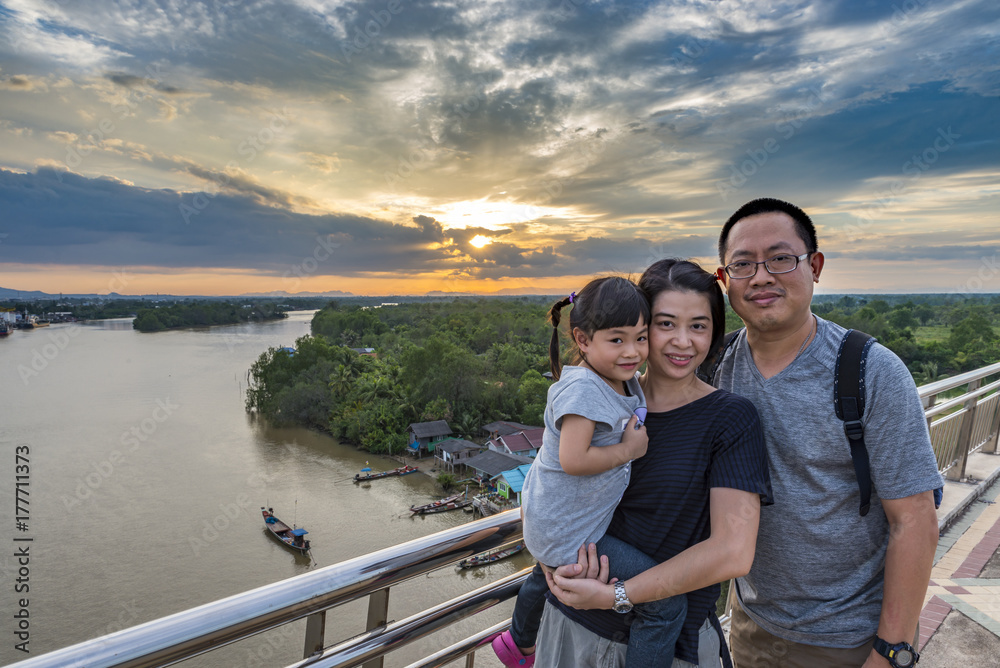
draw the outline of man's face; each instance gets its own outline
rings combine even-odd
[[[823,256],[818,252],[799,262],[795,269],[789,273],[771,274],[763,264],[757,266],[756,274],[750,278],[734,279],[726,275],[724,269],[720,268],[718,274],[726,288],[732,308],[752,330],[767,331],[796,327],[809,315],[813,291],[813,283],[817,281],[823,266]],[[783,212],[770,212],[743,218],[732,227],[728,237],[725,265],[740,260],[758,262],[784,254],[798,256],[807,252],[806,244],[797,234],[794,220]]]

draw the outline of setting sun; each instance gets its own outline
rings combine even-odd
[[[491,238],[480,235],[477,235],[470,240],[470,244],[477,248],[482,248],[494,241]]]

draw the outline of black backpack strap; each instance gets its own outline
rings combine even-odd
[[[706,359],[697,371],[698,377],[706,383],[714,385],[714,378],[717,370],[727,352],[737,340],[738,336],[745,328],[741,328],[727,333],[724,336],[721,344],[715,354]]]
[[[869,335],[856,330],[849,330],[842,339],[837,356],[834,383],[834,401],[837,417],[844,421],[844,429],[850,445],[851,453],[860,493],[860,505],[859,514],[864,517],[869,512],[872,486],[868,453],[864,439],[864,430],[862,420],[864,412],[865,384],[865,366],[868,353],[875,339]]]

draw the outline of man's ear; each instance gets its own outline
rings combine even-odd
[[[813,274],[813,281],[818,284],[819,278],[825,263],[825,257],[821,252],[817,251],[810,256],[810,264]]]
[[[718,267],[715,273],[717,280],[721,283],[724,288],[728,290],[728,285],[727,283],[728,275],[727,275],[724,267]]]

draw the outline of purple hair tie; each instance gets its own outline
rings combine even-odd
[[[571,292],[571,293],[569,296],[569,303],[573,303],[576,296],[576,294],[575,292]]]

